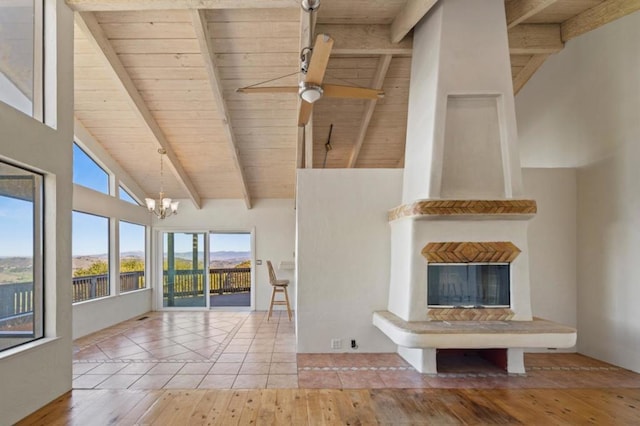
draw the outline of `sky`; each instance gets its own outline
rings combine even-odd
[[[0,195],[0,256],[14,256],[27,257],[32,256],[32,220],[33,216],[32,203]],[[107,218],[73,211],[72,222],[72,256],[85,255],[103,255],[108,253],[109,220]],[[74,143],[74,163],[73,178],[76,183],[104,193],[108,193],[108,175]],[[250,233],[210,233],[210,251],[250,251]],[[145,237],[145,230],[143,226],[120,221],[120,252],[144,251]],[[175,252],[187,252],[192,250],[192,234],[176,233],[175,244]],[[120,199],[138,204],[122,190]],[[200,234],[199,251],[203,250],[204,235]]]
[[[250,241],[251,237],[251,233],[210,233],[210,252],[221,251],[240,251],[247,252],[251,250]],[[192,233],[174,233],[174,251],[179,253],[192,251]],[[203,248],[204,234],[199,232],[198,243],[198,250],[202,252]],[[166,245],[166,235],[164,239]],[[166,251],[166,247],[163,251]]]
[[[11,198],[4,196],[0,196],[0,257],[8,256],[29,257],[33,256],[33,233],[32,229],[33,223],[33,208],[31,202]]]

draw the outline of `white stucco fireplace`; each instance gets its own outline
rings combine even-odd
[[[537,209],[535,201],[524,197],[519,157],[513,91],[503,2],[492,0],[440,0],[415,28],[403,186],[403,204],[388,213],[391,230],[391,266],[388,311],[374,313],[374,323],[398,345],[398,352],[421,372],[437,373],[436,353],[439,348],[502,348],[507,350],[507,370],[514,373],[524,373],[523,352],[528,347],[572,347],[577,336],[574,329],[533,318],[531,309],[527,228]]]

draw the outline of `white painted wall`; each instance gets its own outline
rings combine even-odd
[[[71,275],[71,216],[72,194],[71,176],[73,127],[73,51],[73,15],[62,0],[45,0],[48,21],[46,27],[45,47],[48,51],[46,62],[48,75],[45,88],[45,116],[50,127],[39,122],[0,102],[0,158],[42,172],[45,176],[45,216],[44,220],[45,244],[44,250],[45,274],[45,339],[0,353],[0,425],[12,424],[70,389],[72,376],[71,369],[72,336],[71,311],[71,287],[68,280]]]
[[[640,294],[640,265],[637,260],[640,255],[640,195],[637,190],[640,179],[640,119],[640,58],[637,47],[640,43],[640,12],[626,17],[572,40],[562,52],[550,58],[523,89],[517,99],[517,107],[523,164],[542,167],[580,166],[577,175],[577,213],[577,300],[578,350],[582,353],[640,372],[640,316],[636,313]]]
[[[523,169],[523,180],[527,198],[537,200],[538,212],[529,224],[528,234],[531,302],[533,315],[574,327],[577,325],[576,237],[577,227],[576,217],[577,211],[577,178],[575,169]]]
[[[350,339],[356,339],[361,352],[395,352],[395,346],[385,335],[372,325],[372,315],[375,310],[387,310],[391,237],[386,211],[400,204],[402,191],[402,169],[376,169],[314,170],[298,170],[297,209],[298,279],[297,319],[298,352],[331,352],[330,343],[332,338],[342,339],[342,350],[336,351],[354,352],[350,347]]]
[[[103,298],[78,303],[73,305],[73,338],[75,339],[92,333],[114,325],[126,320],[139,316],[152,310],[152,290],[148,287],[147,289],[130,292],[115,296],[111,296]]]
[[[179,214],[160,221],[154,220],[154,231],[169,231],[184,232],[188,231],[249,232],[255,229],[255,258],[262,261],[262,265],[256,265],[255,275],[256,279],[256,310],[268,310],[272,287],[269,282],[266,260],[271,260],[275,268],[278,279],[290,279],[289,296],[294,305],[296,288],[293,271],[277,269],[280,261],[294,261],[295,225],[295,213],[293,199],[255,199],[252,209],[247,209],[243,200],[209,200],[202,201],[202,209],[198,210],[187,200],[181,200]]]
[[[640,56],[637,48],[640,37],[640,12],[637,12],[568,42],[563,51],[550,57],[519,93],[516,99],[516,111],[520,141],[522,167],[577,167],[591,164],[608,156],[619,147],[637,138],[640,127],[638,112],[640,85]]]

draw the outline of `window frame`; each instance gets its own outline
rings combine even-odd
[[[106,188],[106,192],[83,184],[75,181],[75,167],[76,163],[74,154],[73,168],[72,173],[72,182],[74,185],[78,185],[93,191],[103,194],[113,196],[114,194],[113,186],[114,177],[112,172],[99,161],[95,157],[92,153],[82,145],[75,140],[73,141],[73,147],[78,149],[100,169],[107,177]]]
[[[72,259],[75,255],[73,245],[73,236],[75,229],[74,230],[73,214],[76,213],[99,218],[106,220],[107,226],[107,284],[108,293],[101,296],[91,297],[80,300],[74,300],[74,297],[72,293],[72,303],[73,305],[102,299],[114,296],[115,294],[113,286],[113,275],[112,270],[113,266],[112,249],[112,245],[113,237],[112,239],[113,227],[112,222],[113,218],[96,213],[73,209],[72,212],[72,222],[71,226],[72,238]],[[72,271],[71,280],[72,292],[75,284],[73,283],[74,277]]]
[[[33,291],[32,301],[33,307],[33,330],[29,333],[12,333],[0,332],[0,353],[9,349],[36,341],[45,337],[45,314],[44,310],[45,290],[44,265],[44,254],[45,234],[44,225],[45,203],[45,193],[44,189],[45,181],[45,175],[25,167],[19,166],[7,161],[0,160],[1,163],[30,174],[33,179],[33,208],[33,233],[32,237],[33,241],[32,279]]]
[[[149,255],[148,257],[147,243],[149,236],[149,231],[148,226],[142,224],[120,219],[117,219],[117,223],[118,237],[117,235],[118,247],[117,266],[118,272],[116,280],[116,288],[115,295],[126,294],[137,291],[144,290],[149,288],[148,272],[149,268],[148,261]],[[144,264],[143,273],[144,287],[135,289],[123,291],[120,280],[122,255],[121,236],[122,229],[121,226],[123,222],[127,224],[142,227],[143,231],[143,260]]]
[[[44,56],[45,44],[45,6],[43,0],[31,0],[33,14],[32,51],[31,66],[32,78],[30,82],[31,86],[32,95],[30,100],[31,104],[31,112],[27,113],[21,110],[14,105],[0,100],[4,104],[40,122],[45,123],[44,104],[45,106],[45,60]],[[20,90],[14,83],[14,87],[20,91]]]

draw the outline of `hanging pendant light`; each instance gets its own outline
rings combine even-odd
[[[163,219],[177,213],[179,202],[174,201],[170,198],[165,198],[163,188],[163,155],[166,155],[166,149],[158,149],[158,153],[160,154],[160,191],[158,200],[149,198],[145,198],[145,202],[148,210],[156,215],[159,219]]]

